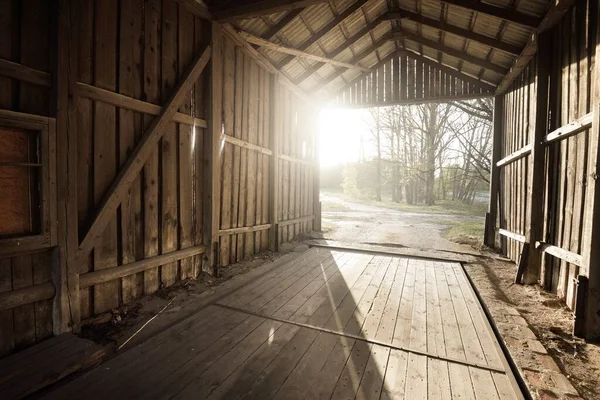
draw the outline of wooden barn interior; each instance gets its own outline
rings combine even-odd
[[[485,242],[516,263],[517,283],[537,284],[561,298],[573,312],[573,334],[591,341],[600,340],[600,203],[599,164],[600,68],[596,61],[600,45],[599,8],[596,0],[207,0],[1,0],[0,15],[0,356],[18,363],[35,348],[69,332],[78,334],[83,322],[200,274],[218,275],[221,268],[320,229],[318,115],[322,107],[361,108],[494,97],[494,146]],[[0,394],[7,383],[0,376]]]

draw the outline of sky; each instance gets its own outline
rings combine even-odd
[[[342,165],[351,162],[358,161],[360,152],[360,133],[368,130],[365,121],[365,112],[357,109],[343,109],[323,108],[319,117],[320,161],[320,165],[324,167],[328,167],[336,165]]]

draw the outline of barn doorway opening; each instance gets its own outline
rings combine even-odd
[[[347,242],[453,252],[471,252],[483,244],[485,214],[488,208],[493,126],[493,98],[480,98],[473,100],[366,108],[323,108],[319,118],[320,159],[321,171],[320,178],[323,234],[326,239]]]

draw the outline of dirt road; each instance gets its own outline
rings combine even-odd
[[[411,212],[348,201],[335,195],[321,193],[321,199],[323,206],[322,218],[325,239],[341,241],[351,243],[376,244],[397,247],[407,247],[416,249],[449,251],[476,254],[478,253],[470,246],[454,243],[443,236],[444,230],[448,228],[447,220],[464,219],[474,221],[479,220],[483,221],[483,217],[476,217],[461,215],[417,213]]]

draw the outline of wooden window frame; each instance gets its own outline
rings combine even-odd
[[[8,257],[25,252],[37,251],[56,246],[57,242],[56,235],[56,126],[54,118],[47,117],[4,110],[0,110],[0,127],[33,131],[39,133],[39,148],[41,168],[39,175],[40,192],[39,196],[40,212],[39,220],[40,228],[40,234],[28,234],[7,238],[0,238],[0,258]]]

